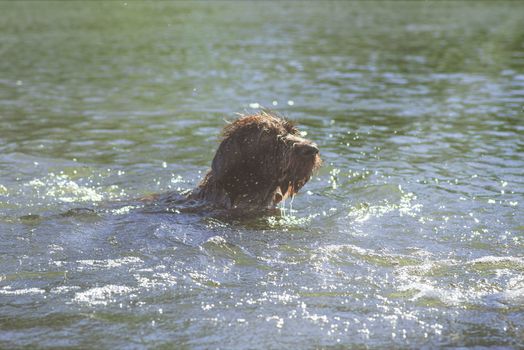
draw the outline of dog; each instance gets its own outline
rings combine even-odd
[[[213,159],[211,167],[197,187],[187,197],[191,199],[205,202],[222,209],[235,209],[253,211],[275,208],[278,203],[289,197],[293,197],[308,181],[321,164],[318,145],[302,137],[300,132],[292,122],[270,111],[262,111],[256,114],[242,115],[237,119],[224,127],[220,144]]]
[[[309,180],[322,163],[317,145],[311,141],[304,138],[292,122],[270,111],[262,111],[255,114],[243,115],[224,127],[220,144],[213,159],[211,168],[195,189],[183,193],[175,192],[148,195],[129,201],[119,201],[106,203],[98,208],[74,208],[59,215],[63,217],[92,216],[100,213],[118,211],[131,206],[136,206],[143,213],[164,213],[168,212],[185,213],[206,213],[223,217],[249,217],[266,211],[278,214],[277,204],[289,197],[293,197]],[[23,220],[33,220],[41,216],[28,215],[19,219]]]

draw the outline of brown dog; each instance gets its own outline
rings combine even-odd
[[[291,122],[271,112],[265,111],[250,115],[244,115],[225,127],[223,131],[223,138],[213,159],[211,169],[193,192],[188,197],[192,199],[203,200],[213,205],[227,209],[234,208],[252,210],[271,208],[284,199],[295,195],[311,177],[313,171],[320,167],[321,161],[317,145],[301,136],[299,132]]]

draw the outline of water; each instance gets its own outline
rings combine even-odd
[[[0,2],[0,337],[0,348],[83,348],[353,348],[524,347],[524,122],[524,5],[518,2],[372,3],[354,2],[316,3],[240,3],[40,2]],[[152,212],[134,207],[132,199],[143,195],[194,188],[209,166],[221,127],[237,113],[258,105],[271,107],[297,121],[320,148],[325,165],[286,208],[286,216],[227,220],[200,213]],[[97,214],[87,211],[69,212],[75,208],[106,208]],[[111,210],[114,201],[129,203],[127,207]]]

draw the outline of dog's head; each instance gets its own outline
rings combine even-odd
[[[317,145],[303,137],[294,125],[289,121],[269,112],[262,112],[258,114],[242,116],[224,128],[223,137],[212,163],[212,168],[208,176],[212,176],[216,187],[224,191],[229,198],[229,207],[235,207],[264,208],[271,207],[288,197],[295,195],[304,184],[310,179],[312,172],[320,166],[321,162]]]

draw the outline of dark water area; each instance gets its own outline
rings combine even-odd
[[[0,2],[0,348],[97,348],[107,349],[174,348],[206,349],[337,348],[375,349],[492,348],[524,348],[524,2],[475,2],[43,2]],[[218,143],[220,129],[239,112],[251,112],[269,107],[293,119],[319,147],[325,164],[293,200],[282,205],[284,215],[228,219],[200,212],[146,210],[132,199],[154,193],[181,192],[195,187],[207,170]]]

